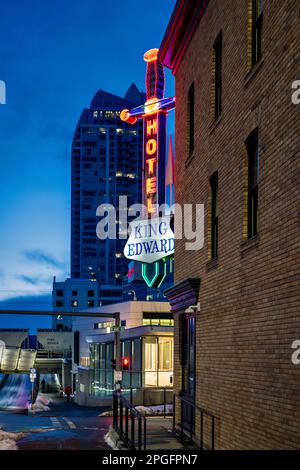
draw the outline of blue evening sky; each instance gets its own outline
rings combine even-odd
[[[143,55],[146,50],[159,46],[176,0],[117,0],[110,2],[99,0],[16,0],[12,2],[0,0],[0,79],[5,81],[7,88],[7,104],[0,107],[0,308],[49,309],[53,274],[61,281],[69,275],[70,239],[70,147],[75,126],[83,108],[89,106],[91,99],[99,88],[123,96],[131,83],[135,82],[140,89],[144,89],[145,67]],[[50,325],[50,319],[18,317],[0,317],[0,327],[46,327]],[[167,71],[167,95],[174,95],[173,76]]]

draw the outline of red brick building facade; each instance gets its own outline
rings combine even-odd
[[[166,292],[175,316],[175,343],[174,388],[176,408],[175,418],[176,426],[193,435],[194,441],[206,448],[227,449],[300,448],[300,366],[292,363],[292,343],[300,337],[299,240],[299,198],[300,106],[292,103],[292,82],[300,78],[300,37],[299,4],[294,0],[202,0],[190,1],[178,0],[160,48],[160,60],[173,71],[176,78],[176,203],[205,204],[205,247],[198,251],[186,251],[185,240],[177,240],[175,250],[175,285]],[[200,312],[197,308],[185,310],[200,301]]]

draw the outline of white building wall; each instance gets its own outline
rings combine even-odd
[[[143,312],[166,312],[166,313],[170,312],[170,306],[168,302],[136,301],[132,301],[128,302],[125,302],[103,306],[93,309],[89,309],[89,313],[109,313],[120,312],[120,321],[126,321],[126,329],[141,326],[143,318]],[[109,322],[114,320],[110,316],[103,318],[100,317],[96,318],[73,317],[73,332],[78,331],[80,332],[80,358],[89,357],[89,345],[85,339],[89,335],[105,334],[107,332],[102,329],[95,329],[94,326],[95,323]]]
[[[62,319],[59,319],[58,316],[53,316],[52,326],[55,330],[59,325],[70,328],[72,327],[72,317],[64,317],[62,312],[70,312],[94,308],[94,307],[88,307],[88,301],[94,301],[95,308],[99,303],[99,287],[98,282],[86,279],[71,279],[69,278],[62,282],[56,282],[54,279],[52,294],[52,310],[62,315]],[[88,291],[94,290],[94,296],[90,297],[88,295]],[[57,296],[57,291],[63,291],[63,296]],[[57,306],[57,301],[62,301],[64,306]],[[71,301],[77,301],[79,306],[73,306]],[[73,295],[73,291],[77,291],[77,295]]]

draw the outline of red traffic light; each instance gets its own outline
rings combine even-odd
[[[123,370],[128,370],[129,368],[129,364],[130,362],[128,357],[124,357],[122,361],[122,364]]]

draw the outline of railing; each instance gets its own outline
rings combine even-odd
[[[46,349],[38,349],[37,352],[37,358],[46,358],[48,359],[63,358],[67,359],[72,357],[72,351],[68,349],[59,351],[50,350]]]
[[[129,370],[123,370],[122,375],[122,385],[123,389],[138,388],[172,388],[173,371],[167,370],[159,370],[147,371],[139,369],[133,369]],[[100,386],[104,388],[113,387],[114,385],[114,370],[111,366],[101,367],[97,363],[96,365],[92,360],[90,366],[93,378],[100,382]]]
[[[113,392],[113,424],[114,428],[124,443],[126,447],[132,450],[146,450],[146,418],[119,392]]]
[[[194,441],[195,429],[194,430],[195,422],[195,410],[198,410],[200,413],[200,449],[214,450],[215,446],[215,418],[214,414],[207,410],[201,407],[196,406],[194,403],[181,396],[177,396],[173,395],[173,431],[176,427],[175,416],[175,402],[176,398],[180,400],[181,404],[181,414],[180,431],[181,435],[185,435],[184,430],[188,431],[188,434],[191,441]],[[205,417],[209,418],[211,422],[210,447],[206,446],[204,442],[204,422]],[[189,427],[187,430],[184,426],[183,415],[183,405],[190,408],[190,414],[191,418],[189,421]]]
[[[173,414],[167,412],[167,406],[171,404],[172,403],[167,402],[167,392],[171,392],[173,389],[165,387],[163,388],[156,388],[152,387],[154,388],[150,391],[157,392],[162,392],[163,394],[162,402],[160,401],[158,405],[162,405],[163,407],[163,416],[165,419],[168,414]],[[129,388],[130,404],[134,405],[134,402],[136,402],[134,406],[145,405],[143,400],[142,398],[140,403],[134,396],[134,391],[137,390],[132,387]],[[129,391],[127,390],[123,390],[123,396],[127,392]],[[145,387],[145,389],[139,389],[142,390],[149,390],[150,388]],[[155,407],[155,404],[151,405]]]

